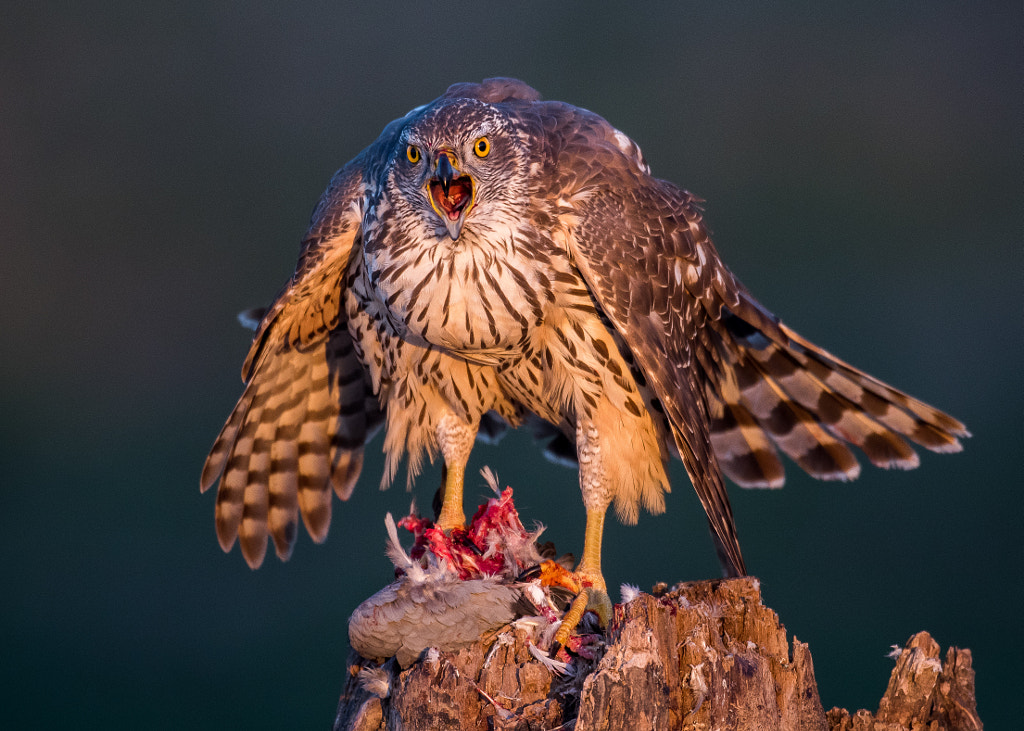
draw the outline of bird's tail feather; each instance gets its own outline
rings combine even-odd
[[[776,453],[779,449],[810,474],[821,479],[849,480],[858,476],[860,467],[849,445],[857,446],[872,463],[880,467],[909,469],[918,466],[919,459],[910,442],[938,452],[953,452],[962,449],[958,437],[970,436],[963,424],[942,412],[895,389],[817,347],[780,322],[773,337],[751,338],[747,332],[743,339],[723,337],[725,366],[707,388],[711,414],[712,443],[725,473],[743,487],[779,487],[784,475]]]
[[[216,509],[217,536],[224,551],[230,550],[237,537],[245,560],[255,569],[264,559],[269,534],[281,559],[287,559],[294,544],[299,514],[312,538],[319,543],[326,538],[331,512],[331,487],[340,499],[348,499],[361,470],[364,444],[381,419],[374,399],[368,397],[365,375],[344,327],[325,340],[305,349],[284,350],[258,363],[246,389],[213,446],[202,473],[201,490],[207,490],[220,479]]]

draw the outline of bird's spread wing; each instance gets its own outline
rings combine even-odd
[[[242,371],[247,387],[211,450],[202,474],[201,489],[205,491],[220,479],[216,510],[217,536],[226,551],[238,536],[245,560],[254,568],[264,560],[268,530],[279,556],[286,559],[293,547],[300,512],[311,536],[318,542],[326,537],[331,511],[331,485],[342,500],[349,496],[361,469],[364,442],[381,417],[348,332],[341,302],[343,282],[353,250],[359,245],[364,174],[358,158],[336,174],[315,211],[294,276],[263,317]]]
[[[595,297],[633,355],[663,405],[677,447],[705,510],[729,572],[742,573],[744,568],[721,471],[745,486],[781,486],[784,473],[775,449],[780,449],[812,475],[826,479],[855,478],[859,465],[845,442],[859,446],[877,466],[916,467],[917,457],[905,438],[936,451],[956,451],[967,430],[958,421],[854,368],[800,337],[761,306],[721,262],[708,234],[697,198],[669,183],[651,178],[636,146],[596,115],[554,107],[561,122],[546,124],[555,130],[552,155],[557,159],[557,189],[553,191],[572,255]]]
[[[217,538],[227,551],[238,538],[244,558],[254,569],[264,561],[268,532],[281,559],[287,558],[294,543],[299,514],[315,542],[326,538],[331,512],[331,486],[341,499],[348,498],[361,471],[364,444],[384,419],[367,373],[359,359],[345,320],[343,301],[351,257],[361,249],[365,200],[380,182],[404,123],[422,109],[415,109],[386,126],[380,137],[335,175],[314,212],[294,276],[261,318],[241,373],[247,387],[216,440],[204,466],[200,482],[203,492],[219,481],[216,511]],[[517,80],[496,78],[478,84],[453,86],[443,98],[472,97],[491,102],[536,100],[537,92]]]
[[[554,195],[560,202],[560,219],[567,233],[570,252],[604,313],[613,324],[663,406],[677,448],[707,514],[730,573],[745,573],[728,497],[710,440],[710,414],[697,359],[697,339],[708,315],[686,289],[684,275],[699,266],[697,245],[706,238],[694,199],[677,189],[663,188],[647,176],[639,151],[633,143],[597,116],[573,111],[554,145],[559,180]]]

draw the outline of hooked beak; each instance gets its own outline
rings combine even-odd
[[[428,182],[428,196],[434,210],[444,223],[452,240],[458,240],[466,216],[474,203],[474,180],[468,175],[460,175],[458,170],[453,164],[451,157],[453,153],[448,150],[442,150],[438,155],[433,177]]]

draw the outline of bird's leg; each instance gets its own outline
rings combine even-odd
[[[587,519],[582,560],[578,566],[574,577],[579,583],[578,594],[565,614],[554,639],[556,644],[564,646],[587,610],[595,611],[603,627],[607,626],[612,616],[612,607],[601,569],[601,546],[606,508],[592,508],[587,510]]]
[[[602,625],[606,627],[611,618],[612,607],[601,570],[601,547],[606,510],[611,501],[613,494],[609,486],[597,425],[589,419],[580,419],[577,425],[577,451],[580,469],[580,485],[587,516],[583,556],[574,577],[579,584],[576,597],[564,618],[555,638],[557,645],[564,645],[588,609],[596,612]]]
[[[447,531],[457,527],[465,527],[465,515],[463,507],[463,498],[465,465],[454,464],[449,466],[446,462],[443,471],[441,494],[442,500],[440,512],[435,523],[441,529]]]
[[[476,436],[476,427],[466,423],[450,412],[439,420],[436,432],[439,445],[444,461],[441,510],[435,525],[448,533],[455,528],[464,528],[466,519],[463,507],[463,497],[465,468]]]

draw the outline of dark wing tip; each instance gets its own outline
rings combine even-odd
[[[293,551],[297,536],[297,524],[295,520],[290,520],[284,526],[277,530],[272,531],[271,535],[274,541],[275,549],[276,554],[281,561],[288,561]]]
[[[315,543],[323,543],[327,537],[332,513],[331,498],[332,492],[330,486],[325,483],[321,490],[300,490],[299,499],[301,514],[308,533]]]
[[[205,462],[203,468],[200,478],[200,492],[205,493],[216,483],[223,471],[225,454],[219,453],[215,450],[210,453]]]
[[[969,438],[973,436],[963,423],[943,412],[937,412],[935,417],[938,426],[956,437]],[[957,440],[953,438],[952,444],[959,447]],[[960,451],[959,448],[952,451]]]
[[[233,547],[238,535],[238,530],[236,525],[232,525],[229,521],[223,520],[219,514],[218,515],[215,524],[216,533],[220,547],[226,553],[230,552]]]

